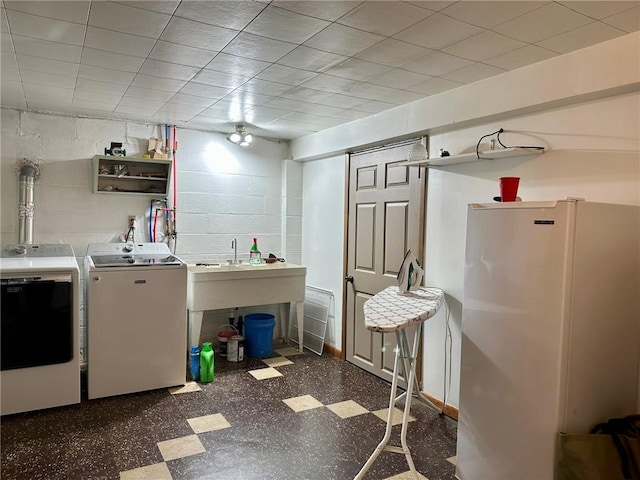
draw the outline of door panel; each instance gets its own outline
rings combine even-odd
[[[424,204],[426,184],[426,169],[410,168],[403,165],[409,150],[416,140],[409,141],[374,150],[349,155],[349,176],[347,246],[347,276],[352,277],[354,282],[346,283],[345,351],[347,360],[381,377],[391,381],[396,343],[396,334],[371,333],[364,325],[364,315],[363,306],[366,300],[390,285],[397,285],[397,274],[408,248],[422,261],[424,235]],[[411,328],[407,333],[410,338],[414,332]]]

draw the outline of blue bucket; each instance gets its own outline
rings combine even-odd
[[[244,320],[245,340],[245,344],[246,354],[251,357],[262,358],[268,357],[272,354],[273,340],[273,332],[275,324],[275,320],[274,315],[262,313],[254,313],[246,315]]]

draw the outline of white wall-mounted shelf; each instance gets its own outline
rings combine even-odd
[[[542,149],[521,147],[511,147],[509,148],[503,148],[479,152],[479,156],[474,152],[451,156],[439,157],[416,161],[406,162],[402,165],[409,166],[423,166],[427,167],[436,166],[447,166],[457,164],[472,162],[480,160],[486,160],[540,155],[546,150]]]
[[[171,160],[115,156],[95,155],[93,159],[93,193],[131,194],[165,196],[169,194],[169,184],[171,169]]]

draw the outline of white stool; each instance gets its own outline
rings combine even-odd
[[[422,288],[402,294],[396,286],[387,288],[366,301],[364,305],[365,325],[369,330],[386,333],[395,332],[397,340],[389,405],[385,435],[365,464],[358,473],[354,480],[362,479],[382,451],[404,454],[413,476],[417,480],[419,477],[406,442],[407,427],[414,387],[417,399],[441,413],[443,412],[422,394],[415,375],[417,355],[424,321],[434,316],[444,302],[444,292],[436,288]],[[406,397],[401,429],[401,447],[391,445],[387,445],[391,436],[393,413],[396,402]],[[407,391],[396,398],[400,365],[407,380]],[[412,350],[409,345],[405,328],[417,324]],[[400,356],[402,360],[399,365]]]

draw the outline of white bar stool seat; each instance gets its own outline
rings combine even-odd
[[[362,479],[382,451],[404,454],[413,476],[417,480],[419,477],[406,442],[407,427],[414,387],[417,399],[441,413],[443,412],[422,394],[415,375],[417,354],[420,342],[423,322],[436,314],[444,302],[444,293],[441,289],[421,287],[417,290],[401,293],[396,285],[383,290],[364,303],[365,326],[372,331],[387,333],[395,332],[397,340],[386,430],[384,437],[356,476],[354,480]],[[391,434],[393,413],[396,402],[406,397],[401,430],[401,447],[388,445]],[[407,382],[407,391],[396,398],[398,378],[401,367]],[[410,348],[405,329],[417,323],[413,346],[413,350]],[[398,361],[401,356],[402,362]]]

